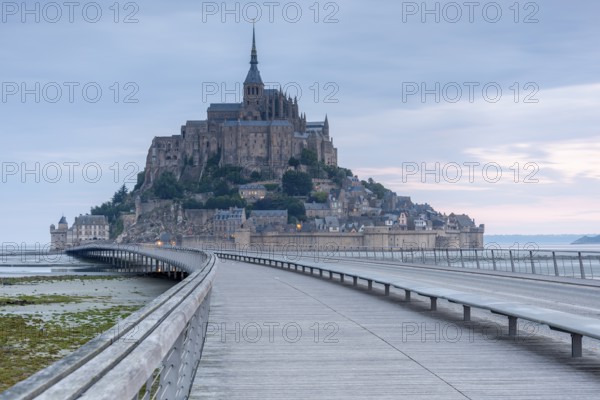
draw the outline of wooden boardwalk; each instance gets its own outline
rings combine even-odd
[[[524,330],[516,340],[507,337],[506,324],[495,323],[493,319],[476,318],[473,322],[461,322],[461,309],[447,303],[440,303],[437,312],[428,311],[428,302],[414,299],[409,305],[396,296],[385,297],[313,277],[257,265],[221,261],[213,293],[207,340],[190,399],[362,399],[366,398],[447,399],[597,399],[600,392],[600,356],[586,351],[582,359],[571,359],[569,347],[548,337],[528,335]]]

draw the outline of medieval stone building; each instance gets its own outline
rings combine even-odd
[[[149,187],[162,172],[169,171],[179,178],[193,181],[201,177],[207,162],[211,157],[218,156],[220,166],[232,165],[244,168],[245,172],[256,171],[276,179],[281,177],[288,167],[288,162],[291,157],[299,158],[304,148],[309,149],[317,154],[318,160],[328,165],[337,165],[337,151],[329,134],[329,125],[327,117],[322,122],[307,122],[306,115],[300,112],[297,100],[287,96],[279,89],[266,89],[257,66],[258,60],[254,28],[253,33],[250,67],[243,85],[243,103],[224,103],[212,104],[208,107],[206,120],[198,121],[188,121],[181,129],[180,135],[154,138],[147,157],[144,187]]]

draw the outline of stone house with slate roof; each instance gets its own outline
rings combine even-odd
[[[81,244],[85,242],[97,240],[109,240],[110,236],[110,229],[107,217],[102,215],[81,215],[75,218],[73,225],[69,228],[66,218],[63,216],[60,220],[57,228],[53,223],[50,227],[51,241],[51,249],[56,250],[62,250],[66,248]]]
[[[288,210],[254,210],[250,212],[250,217],[248,221],[251,226],[251,231],[256,232],[260,232],[264,231],[268,228],[277,231],[284,231],[288,222]]]
[[[244,227],[246,220],[245,209],[241,208],[230,208],[227,210],[217,210],[217,211],[213,218],[214,235],[223,238],[228,238],[235,234],[236,231]]]

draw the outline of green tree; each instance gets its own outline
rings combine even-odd
[[[174,199],[181,198],[183,194],[183,187],[179,183],[175,177],[171,172],[163,172],[159,178],[154,182],[153,187],[153,191],[156,196],[161,199]]]
[[[307,174],[303,172],[299,171],[288,171],[283,175],[282,182],[282,186],[283,192],[291,196],[308,196],[312,190],[312,181],[311,177]]]
[[[221,180],[215,184],[213,192],[216,197],[223,196],[225,196],[229,194],[230,190],[229,186],[226,181],[222,180]]]
[[[317,153],[311,150],[304,148],[301,153],[300,163],[304,165],[310,166],[314,166],[317,165],[318,161]]]
[[[352,171],[348,169],[331,165],[327,165],[323,164],[321,169],[326,172],[328,178],[330,179],[339,186],[341,186],[345,178],[353,175]]]
[[[382,199],[387,191],[389,191],[381,184],[376,182],[371,178],[370,177],[368,181],[361,181],[364,187],[365,187],[370,190],[376,195],[378,199]]]
[[[294,167],[296,169],[300,164],[300,160],[292,156],[289,160],[288,163],[288,165]]]
[[[182,205],[184,209],[202,209],[204,208],[204,204],[202,202],[192,198],[190,199],[186,199],[182,204]]]
[[[246,204],[245,200],[238,196],[225,196],[213,197],[208,199],[204,207],[206,209],[227,209],[231,207],[245,208]]]
[[[134,191],[136,191],[140,189],[144,183],[145,179],[145,169],[143,170],[137,174],[137,180],[136,184],[134,188]]]
[[[256,182],[261,180],[262,178],[262,176],[260,172],[258,171],[252,171],[252,174],[251,172],[250,177],[251,181]]]
[[[326,203],[328,199],[328,193],[323,191],[322,191],[314,193],[311,197],[310,196],[309,202],[312,202],[313,201],[317,203]]]
[[[128,191],[125,185],[123,185],[115,192],[110,201],[102,203],[100,206],[91,207],[91,215],[101,215],[106,216],[110,226],[110,237],[114,238],[123,232],[123,221],[119,218],[122,212],[128,213],[135,206],[130,195],[128,195]]]
[[[114,205],[120,204],[126,199],[128,192],[128,190],[124,183],[117,192],[113,195],[112,202]]]
[[[289,221],[299,220],[303,221],[306,220],[306,214],[303,201],[297,198],[281,195],[273,195],[257,201],[250,208],[254,210],[288,210],[288,223],[293,223]]]

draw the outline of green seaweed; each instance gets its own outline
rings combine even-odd
[[[141,307],[141,305],[131,306],[118,305],[107,308],[93,308],[83,311],[53,314],[50,319],[43,320],[37,316],[29,315],[0,314],[0,392],[67,355],[98,335],[114,326],[120,319],[124,318]]]

